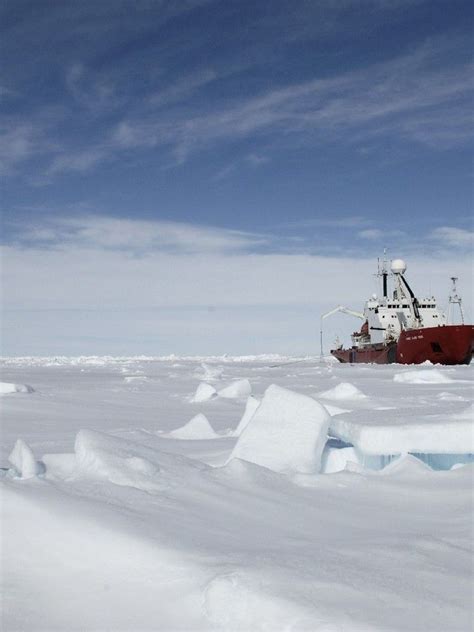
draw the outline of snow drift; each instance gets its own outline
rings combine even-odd
[[[367,396],[358,389],[357,387],[350,383],[346,382],[342,382],[333,388],[318,394],[318,397],[338,401],[353,400],[357,400],[366,399]]]
[[[29,385],[25,384],[17,384],[4,382],[0,382],[0,396],[5,395],[16,393],[30,393],[34,392],[34,388]]]
[[[118,485],[133,487],[146,491],[155,491],[165,488],[159,476],[160,470],[159,455],[156,451],[130,441],[108,435],[104,433],[91,430],[80,430],[75,441],[75,451],[77,468],[80,473],[87,476],[106,480]]]
[[[418,370],[409,370],[394,374],[393,380],[396,382],[406,384],[439,384],[450,383],[453,381],[449,376],[437,369],[422,369]]]

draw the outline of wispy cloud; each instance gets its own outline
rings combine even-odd
[[[451,61],[457,42],[440,39],[423,44],[415,51],[391,60],[328,78],[317,78],[268,89],[255,96],[235,96],[235,91],[223,91],[218,98],[210,98],[206,90],[223,75],[211,68],[201,70],[195,75],[185,75],[158,91],[154,88],[125,110],[126,98],[121,105],[111,83],[91,77],[85,65],[79,62],[69,67],[66,80],[69,90],[76,101],[95,113],[102,108],[105,119],[100,127],[91,126],[86,138],[75,138],[73,145],[67,135],[54,139],[60,150],[50,151],[50,161],[45,170],[50,176],[65,172],[86,172],[102,162],[117,159],[124,152],[154,149],[164,163],[182,164],[195,155],[210,148],[251,139],[256,149],[250,155],[247,148],[237,159],[256,166],[268,158],[268,139],[274,152],[303,144],[317,148],[336,141],[345,145],[376,144],[390,136],[394,144],[409,143],[439,149],[465,144],[472,138],[472,65],[464,60]],[[13,140],[13,155],[18,163],[32,153],[26,146],[30,141],[24,133]],[[202,93],[203,98],[196,102],[195,93]],[[449,66],[444,63],[444,56],[451,59]],[[111,118],[111,107],[118,108]]]
[[[115,89],[112,83],[103,79],[91,76],[84,64],[77,62],[68,68],[66,72],[65,83],[71,95],[77,103],[93,112],[97,112],[106,108],[108,112],[113,106],[119,104],[115,96]]]
[[[384,239],[388,243],[392,243],[396,239],[398,243],[400,237],[406,237],[404,232],[398,229],[391,229],[391,230],[375,228],[368,228],[370,229],[365,229],[358,232],[357,235],[360,239],[372,241],[379,241]]]
[[[146,120],[123,120],[112,136],[124,147],[171,145],[177,161],[185,161],[190,154],[218,142],[231,141],[242,137],[278,133],[288,142],[303,135],[308,143],[318,143],[335,136],[352,143],[362,131],[370,136],[397,134],[404,139],[433,146],[464,142],[470,131],[469,124],[472,90],[469,80],[472,70],[471,64],[462,63],[448,69],[438,66],[439,52],[438,47],[425,45],[416,52],[391,61],[328,79],[316,79],[271,90],[260,95],[215,108],[203,115],[193,116],[188,113],[168,120],[162,116],[156,121],[151,113]],[[458,114],[453,121],[447,114],[453,106]]]
[[[41,247],[66,248],[75,247],[127,251],[137,254],[156,252],[164,252],[185,254],[224,253],[232,254],[236,252],[257,249],[267,244],[270,239],[265,236],[242,231],[177,222],[156,220],[135,220],[93,215],[49,220],[42,222],[41,226],[21,227],[17,234],[17,242]]]
[[[434,240],[445,246],[451,247],[468,248],[472,250],[474,246],[474,232],[472,231],[457,227],[443,226],[435,229],[430,233],[429,237]]]
[[[45,137],[44,130],[37,125],[25,122],[20,122],[6,121],[4,126],[0,126],[0,173],[4,176],[14,173],[17,166],[40,153],[49,152],[53,149],[53,144],[48,141]]]

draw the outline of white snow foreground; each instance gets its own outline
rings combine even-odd
[[[171,438],[185,440],[205,440],[219,438],[220,435],[214,431],[207,418],[204,414],[199,413],[190,420],[187,424],[168,433],[164,436]]]
[[[30,393],[34,392],[34,388],[29,385],[25,384],[17,384],[5,382],[0,382],[0,396],[7,395],[15,393]]]
[[[240,436],[233,450],[230,458],[237,458],[252,462],[278,472],[295,473],[314,473],[320,470],[322,453],[326,440],[330,417],[325,408],[312,398],[276,385],[271,385],[265,392],[261,403]]]
[[[387,630],[387,621],[393,621],[395,629],[429,629],[435,632],[469,628],[470,560],[464,548],[469,541],[471,472],[466,468],[447,473],[424,472],[422,479],[415,458],[398,464],[391,475],[368,479],[361,474],[340,473],[338,478],[316,477],[319,482],[315,488],[294,486],[287,477],[250,463],[235,459],[225,467],[213,468],[97,432],[81,431],[75,445],[82,475],[37,479],[37,486],[10,482],[2,486],[3,530],[3,574],[7,579],[4,618],[5,629],[45,629],[69,629],[72,620],[83,630],[116,629],[303,631],[351,630],[361,632]],[[125,471],[132,458],[154,463],[155,471],[139,468],[152,482],[163,476],[167,486],[136,485],[134,465],[126,474],[131,485],[115,479],[119,463]],[[418,568],[423,567],[423,583],[420,588]],[[456,513],[456,522],[444,519]]]
[[[295,632],[376,632],[470,630],[472,623],[472,465],[458,466],[460,454],[432,454],[446,470],[449,455],[456,470],[434,471],[410,454],[397,457],[377,453],[382,446],[392,453],[391,438],[409,445],[403,426],[424,425],[427,437],[435,425],[444,427],[429,448],[450,445],[457,450],[464,441],[457,431],[471,416],[473,366],[453,367],[347,366],[306,360],[275,367],[275,359],[170,359],[11,359],[1,362],[7,382],[41,384],[42,396],[14,395],[2,398],[1,466],[8,467],[8,456],[19,435],[46,465],[46,473],[25,479],[5,474],[0,479],[0,505],[2,509],[2,624],[5,630],[123,630]],[[306,395],[332,390],[335,384],[349,383],[368,397],[341,402],[328,400],[331,429],[340,422],[358,424],[382,428],[371,456],[335,437],[332,429],[321,458],[321,471],[330,475],[282,473],[236,458],[223,467],[236,444],[236,437],[222,437],[226,428],[238,428],[246,400],[215,397],[199,405],[190,405],[189,394],[196,389],[196,369],[200,379],[210,380],[217,390],[248,376],[258,400],[272,382]],[[212,427],[222,436],[212,441],[175,441],[162,437],[185,420],[212,407]],[[438,372],[450,380],[407,384],[393,380],[396,373],[420,371]],[[251,429],[259,409],[252,396],[242,437]],[[225,384],[220,373],[204,375],[200,362],[225,366]],[[123,375],[141,375],[151,378],[132,389]],[[379,471],[364,469],[377,461],[389,464]],[[29,452],[20,463],[35,465]],[[368,432],[361,444],[375,440]]]

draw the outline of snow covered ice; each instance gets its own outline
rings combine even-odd
[[[473,619],[471,546],[473,465],[468,463],[473,451],[473,366],[443,367],[353,366],[276,356],[188,358],[30,358],[2,360],[2,377],[10,385],[30,384],[33,390],[11,391],[2,400],[1,482],[3,630],[175,630],[368,632],[413,630],[462,631],[471,629]],[[208,397],[194,398],[205,382]],[[233,388],[234,397],[219,396],[228,386]]]

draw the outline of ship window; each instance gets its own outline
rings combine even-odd
[[[439,343],[435,342],[432,342],[431,345],[433,352],[438,353],[442,353],[442,349]]]

